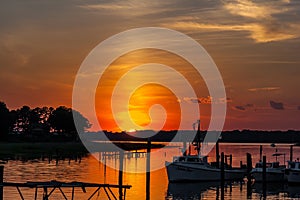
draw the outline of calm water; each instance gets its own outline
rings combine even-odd
[[[73,161],[60,161],[57,166],[55,161],[47,162],[49,161],[34,160],[26,162],[18,161],[8,161],[5,165],[4,182],[48,181],[53,180],[69,182],[73,181],[118,184],[118,171],[106,166],[93,157],[99,157],[99,153],[82,158],[81,163]],[[220,199],[220,194],[219,183],[211,182],[199,183],[169,184],[167,176],[165,168],[151,172],[150,191],[150,196],[152,200],[168,199],[168,200],[179,199]],[[145,199],[146,195],[146,190],[145,181],[146,177],[145,173],[134,173],[141,169],[145,169],[146,160],[142,153],[138,155],[133,153],[125,156],[124,168],[131,171],[133,173],[124,173],[123,184],[133,185],[131,189],[127,190],[126,199],[133,200]],[[246,163],[246,152],[252,153],[253,164],[259,159],[259,145],[244,145],[224,144],[220,146],[220,152],[233,155],[233,166],[239,166],[240,162]],[[268,184],[267,189],[267,199],[297,199],[300,194],[300,186],[289,186],[281,184]],[[225,199],[247,199],[247,188],[246,184],[235,183],[227,185],[225,189]],[[15,188],[4,188],[4,199],[21,199]],[[113,154],[109,156],[101,156],[102,161],[107,163],[117,169],[119,161],[116,156]],[[177,155],[179,152],[178,147],[164,151],[160,159],[171,160],[173,155]],[[87,193],[83,193],[81,189],[77,189],[75,195],[75,199],[87,199],[95,189],[87,189]],[[276,148],[264,144],[264,153],[267,157],[268,161],[273,161],[276,159],[271,156],[275,151]],[[251,199],[260,199],[262,186],[258,184],[254,184],[252,190]],[[21,189],[25,199],[34,199],[34,189]],[[286,161],[289,157],[289,145],[277,145],[278,152],[286,153]],[[57,190],[49,199],[64,199]],[[104,191],[101,190],[99,195],[97,195],[92,199],[106,199]],[[300,157],[300,148],[294,147],[294,158]],[[67,196],[71,197],[71,189],[63,189]],[[214,151],[212,151],[209,158],[210,161],[214,161]],[[38,199],[42,199],[42,190],[39,191]],[[284,157],[280,157],[279,161],[283,162]],[[113,190],[117,196],[117,190]]]

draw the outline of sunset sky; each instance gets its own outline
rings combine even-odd
[[[0,7],[0,101],[4,101],[11,110],[26,105],[33,107],[40,106],[51,106],[56,107],[60,105],[72,106],[72,90],[76,74],[83,60],[96,45],[113,35],[129,29],[143,27],[162,27],[177,30],[193,38],[205,48],[217,65],[224,81],[227,97],[227,114],[224,130],[241,129],[254,129],[275,130],[300,129],[300,95],[299,91],[300,63],[300,4],[298,0],[255,1],[247,0],[193,1],[179,0],[154,1],[138,0],[121,1],[107,0],[66,0],[62,1],[44,0],[3,0]],[[193,77],[193,71],[182,71],[181,74],[188,74],[193,83],[197,98],[186,96],[174,97],[171,91],[156,85],[148,85],[135,91],[129,101],[129,108],[132,119],[139,125],[144,126],[150,123],[148,109],[154,104],[162,104],[166,112],[166,116],[155,116],[168,118],[163,129],[176,129],[180,119],[179,106],[199,105],[204,130],[209,125],[211,103],[204,80]],[[180,71],[180,66],[190,66],[185,60],[167,52],[151,50],[142,50],[124,55],[111,64],[110,69],[101,80],[95,97],[97,115],[102,128],[110,130],[118,129],[111,116],[109,96],[115,83],[120,79],[123,72],[135,66],[150,63],[159,63],[173,67]],[[148,75],[141,70],[128,77],[128,85],[124,85],[125,91],[131,80],[143,79]],[[184,119],[186,129],[192,129],[192,123],[196,121],[195,116]],[[89,111],[79,110],[89,119]],[[117,113],[116,117],[123,119],[123,113]],[[157,113],[164,112],[160,106]],[[124,126],[127,130],[136,127]],[[152,127],[160,127],[160,124]]]

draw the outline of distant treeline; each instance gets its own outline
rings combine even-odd
[[[4,102],[0,102],[0,141],[13,141],[17,140],[26,141],[50,141],[56,138],[59,140],[76,140],[78,135],[73,119],[73,111],[80,123],[79,131],[84,131],[91,126],[88,120],[78,112],[64,106],[61,106],[56,108],[50,107],[41,107],[31,108],[28,106],[24,106],[18,109],[14,110],[9,110]]]
[[[219,141],[221,142],[234,143],[300,143],[300,132],[292,130],[284,131],[269,131],[247,130],[235,130],[231,131],[222,131]],[[150,138],[151,141],[164,142],[168,142],[172,141],[175,142],[188,141],[188,137],[195,134],[195,132],[187,130],[178,132],[174,130],[175,131],[161,131],[156,134]],[[124,132],[119,133],[105,132],[105,134],[110,140],[115,141],[146,141],[149,139],[140,137],[135,137]],[[206,131],[201,131],[201,138],[203,139],[206,135],[211,133]],[[146,135],[142,133],[148,131],[140,131],[136,134]],[[178,133],[180,135],[175,138]]]

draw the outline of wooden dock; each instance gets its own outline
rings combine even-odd
[[[0,200],[3,200],[3,187],[15,187],[19,194],[21,200],[24,200],[24,197],[22,193],[22,188],[30,188],[34,190],[34,200],[37,200],[39,190],[43,190],[42,200],[48,200],[55,190],[58,190],[61,194],[63,198],[62,199],[68,200],[67,196],[63,190],[64,188],[68,188],[72,189],[71,200],[74,200],[75,196],[75,188],[81,188],[83,193],[86,193],[86,188],[95,188],[94,192],[86,199],[88,200],[92,199],[96,194],[103,190],[108,200],[125,200],[126,194],[126,190],[131,188],[131,185],[124,185],[102,184],[97,183],[75,182],[60,182],[55,180],[46,182],[29,182],[21,183],[7,182],[3,182],[3,171],[4,167],[0,165]],[[114,193],[111,188],[115,188],[119,189],[119,199]]]

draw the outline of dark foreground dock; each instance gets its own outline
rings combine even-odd
[[[0,166],[0,200],[3,200],[3,187],[15,187],[19,194],[21,199],[24,200],[24,197],[22,193],[21,188],[30,188],[35,190],[34,200],[36,200],[38,195],[38,190],[41,189],[43,190],[43,195],[42,200],[48,200],[51,195],[55,190],[59,190],[63,197],[63,199],[68,200],[68,199],[63,190],[63,188],[71,188],[72,190],[71,200],[74,200],[75,194],[75,188],[81,188],[83,193],[86,193],[86,188],[95,188],[95,191],[89,196],[88,200],[92,199],[96,193],[103,189],[108,200],[113,200],[118,200],[118,199],[112,190],[112,188],[119,188],[119,200],[124,200],[126,196],[126,190],[131,188],[131,185],[123,185],[101,184],[96,183],[74,182],[60,182],[55,180],[47,182],[33,182],[19,183],[7,182],[3,182],[3,166]]]

